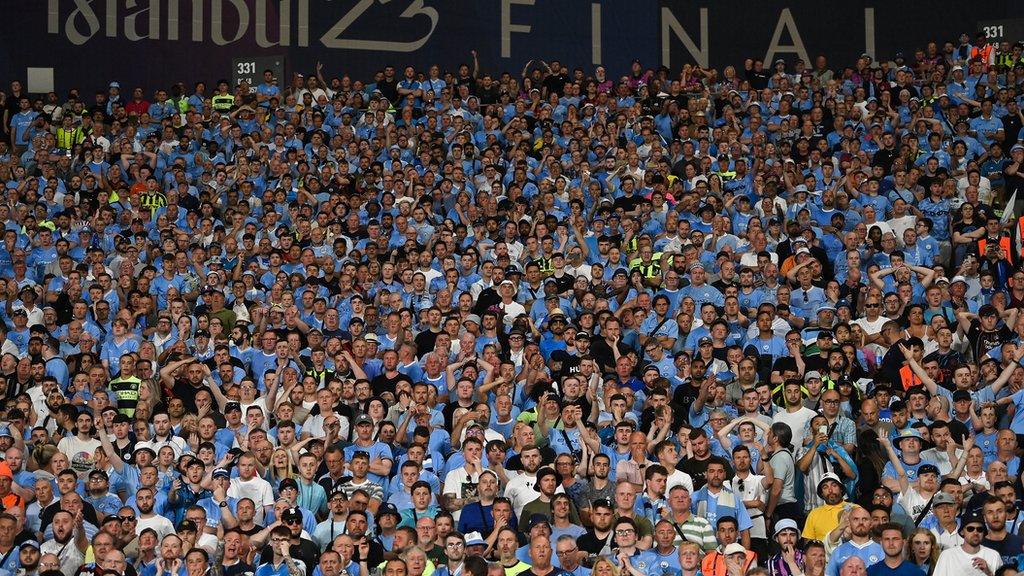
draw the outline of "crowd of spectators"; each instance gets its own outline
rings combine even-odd
[[[990,44],[982,33],[876,61],[866,53],[854,63],[749,60],[738,68],[648,68],[638,60],[620,76],[531,60],[519,74],[483,69],[475,56],[452,72],[386,65],[372,78],[294,73],[286,84],[267,71],[259,85],[169,84],[33,95],[16,79],[0,97],[4,118],[0,143],[0,300],[0,576],[45,576],[1013,576],[1022,554],[1021,455],[1024,445],[1024,219],[1014,200],[1024,189],[1024,59],[1021,44]]]

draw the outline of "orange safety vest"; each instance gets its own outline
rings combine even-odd
[[[1012,243],[1010,238],[1006,236],[1001,236],[999,240],[999,244],[1009,263],[1013,266],[1013,256]],[[979,258],[984,258],[987,242],[987,238],[983,238],[978,241],[978,250]]]
[[[909,390],[911,387],[923,385],[923,381],[913,371],[910,366],[903,366],[899,371],[900,378],[904,391]]]
[[[704,576],[727,576],[728,572],[725,561],[726,556],[717,549],[707,554],[706,554],[702,561],[701,567],[701,571]],[[743,568],[745,573],[756,562],[756,554],[752,551],[746,550],[746,557]]]
[[[994,52],[994,48],[992,44],[988,44],[983,48],[973,47],[971,53],[971,59],[978,59],[985,65],[986,69],[990,65],[992,61],[991,59]]]
[[[20,496],[12,492],[0,499],[0,501],[5,511],[15,507],[25,509],[25,502]]]

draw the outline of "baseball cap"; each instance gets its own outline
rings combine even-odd
[[[472,322],[478,325],[481,325],[481,320],[479,316],[475,314],[468,314],[463,321],[463,324],[470,322]]]
[[[240,403],[236,402],[227,402],[224,409],[225,413],[233,411],[241,411]]]
[[[551,525],[548,517],[543,514],[539,513],[535,513],[530,516],[527,525],[527,531],[532,530],[532,528],[540,524],[546,524]]]
[[[293,520],[297,520],[301,521],[303,517],[301,511],[296,507],[291,507],[284,510],[282,514],[282,521]]]
[[[952,395],[953,402],[964,401],[971,401],[971,394],[966,390],[958,390]]]
[[[212,473],[212,478],[229,478],[230,474],[228,470],[224,468],[216,468]]]
[[[356,417],[354,424],[357,426],[364,424],[373,424],[373,420],[368,414],[362,413]]]
[[[821,374],[817,371],[812,370],[806,373],[804,377],[805,382],[812,379],[817,379],[822,380]]]
[[[24,542],[21,544],[21,548],[30,547],[34,548],[38,551],[40,549],[40,545],[37,541],[33,539],[34,540],[28,540]]]
[[[938,492],[933,496],[932,503],[933,507],[947,504],[956,505],[955,498],[951,495],[945,492]]]
[[[918,470],[918,476],[925,474],[932,474],[939,475],[939,471],[938,467],[933,464],[925,464],[920,466]]]

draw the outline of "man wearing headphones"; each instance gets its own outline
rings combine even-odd
[[[980,574],[987,576],[993,576],[1002,565],[1002,559],[996,551],[981,545],[987,531],[985,519],[981,514],[973,513],[964,517],[961,525],[960,532],[965,541],[959,546],[947,549],[941,552],[933,572],[933,576],[963,576],[967,575],[976,576]]]

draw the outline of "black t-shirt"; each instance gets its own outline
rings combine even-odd
[[[207,387],[203,385],[196,387],[192,383],[185,379],[176,380],[172,389],[172,393],[174,397],[182,400],[188,413],[194,413],[198,412],[195,401],[195,397],[198,391],[203,390],[209,391]]]
[[[371,387],[375,395],[379,396],[386,392],[390,392],[394,394],[398,382],[403,380],[411,382],[410,378],[406,375],[399,372],[393,377],[388,377],[383,373],[376,376],[371,382]]]
[[[565,85],[569,80],[568,76],[564,72],[562,73],[549,75],[543,80],[543,85],[546,89],[548,94],[555,93],[560,96],[564,93]]]
[[[699,387],[693,386],[692,380],[688,380],[677,386],[673,394],[671,403],[675,413],[689,414],[689,409],[699,394]]]
[[[639,206],[643,199],[635,194],[628,196],[622,196],[616,199],[613,205],[616,210],[620,208],[627,212],[634,211]]]
[[[746,76],[751,88],[755,90],[762,90],[768,86],[769,76],[765,70],[757,71],[752,69],[746,72]]]
[[[479,92],[478,96],[481,104],[486,105],[494,104],[499,102],[501,98],[501,93],[499,87],[496,83],[492,83],[490,88],[485,88],[480,85],[478,92]]]
[[[289,554],[294,560],[304,562],[307,574],[312,574],[314,569],[317,565],[320,554],[320,550],[318,546],[311,541],[306,539],[300,539],[299,543],[290,545]],[[265,562],[270,562],[273,558],[273,552],[270,546],[266,544],[261,551],[260,557]]]
[[[436,339],[440,332],[434,332],[429,329],[421,332],[415,337],[414,342],[421,358],[422,357],[434,351]]]
[[[384,79],[377,83],[376,87],[381,93],[391,103],[396,103],[398,99],[397,85],[398,81],[397,77],[390,80]]]
[[[477,95],[477,79],[471,76],[460,77],[455,80],[456,87],[460,87],[464,85],[468,86],[469,94],[473,95]]]
[[[246,574],[255,574],[255,567],[242,561],[240,561],[230,566],[224,565],[222,563],[222,576],[242,576]]]
[[[593,358],[597,359],[600,367],[603,372],[613,372],[615,367],[615,356],[611,347],[604,338],[598,338],[591,343],[591,354]],[[626,355],[631,350],[620,340],[617,345],[620,355]]]
[[[891,149],[884,149],[884,148],[877,151],[873,159],[873,164],[875,165],[882,166],[888,175],[891,171],[892,165],[896,157],[898,157],[898,152],[895,148]]]
[[[967,334],[968,340],[971,343],[976,361],[982,359],[991,350],[1001,347],[1005,343],[1015,340],[1015,335],[1005,324],[990,332],[981,330],[980,320],[973,320],[970,329]]]
[[[687,473],[692,477],[694,490],[698,490],[704,486],[707,482],[706,477],[706,471],[709,464],[713,462],[721,463],[725,468],[727,478],[732,478],[733,474],[733,470],[728,461],[723,458],[712,455],[708,458],[703,460],[699,460],[695,458],[681,460],[676,466],[677,469]]]
[[[584,534],[577,539],[577,545],[579,549],[591,554],[599,554],[606,545],[610,546],[614,546],[614,541],[613,532],[604,538],[599,538],[592,527]]]

